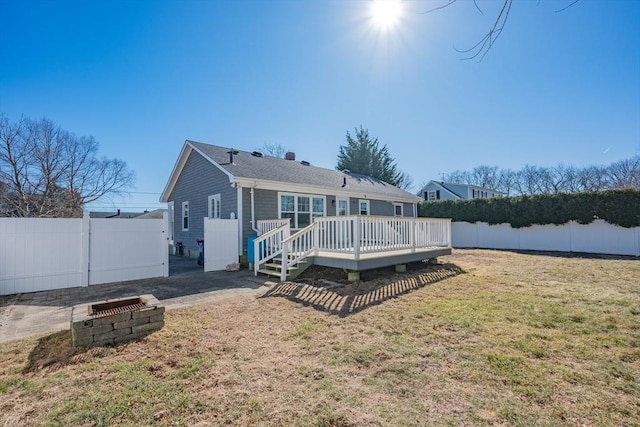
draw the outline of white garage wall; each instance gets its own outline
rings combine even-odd
[[[640,227],[626,228],[610,224],[602,220],[596,220],[592,223],[584,225],[572,221],[562,225],[534,225],[530,227],[515,229],[508,224],[490,225],[486,223],[480,223],[452,222],[452,247],[457,248],[476,248],[499,249],[532,250],[570,252],[598,253],[605,254],[640,256]]]
[[[90,219],[86,213],[84,218],[68,219],[44,218],[0,218],[0,295],[66,288],[153,277],[168,276],[167,219]]]

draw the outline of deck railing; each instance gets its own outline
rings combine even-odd
[[[440,246],[449,247],[451,243],[451,221],[447,219],[372,216],[342,216],[340,217],[326,217],[316,218],[315,223],[318,224],[317,237],[318,250],[325,252],[353,253],[357,260],[360,254],[365,253],[385,252],[389,251],[407,249],[415,250],[421,248]]]
[[[284,225],[290,225],[290,218],[284,218],[282,219],[278,219],[258,220],[256,221],[257,225],[257,229],[259,230],[259,235],[262,235],[268,232],[280,227]]]
[[[282,253],[283,245],[283,241],[290,236],[290,232],[289,221],[257,237],[254,241],[254,274],[257,274],[260,266],[278,256]]]
[[[371,216],[341,216],[337,217],[320,217],[315,219],[314,223],[289,236],[289,221],[273,230],[267,232],[255,240],[255,269],[256,273],[260,265],[277,256],[282,254],[282,265],[281,280],[286,280],[288,269],[294,267],[305,257],[318,252],[347,254],[359,261],[361,254],[389,252],[404,250],[414,251],[426,248],[451,246],[451,221],[447,219]]]
[[[282,259],[281,280],[284,281],[286,280],[288,269],[297,266],[299,262],[317,250],[317,223],[314,223],[300,230],[282,241]]]

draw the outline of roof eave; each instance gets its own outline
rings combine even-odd
[[[354,191],[340,187],[341,188],[333,188],[325,186],[318,186],[267,180],[262,179],[239,177],[235,177],[235,183],[239,186],[249,188],[264,189],[276,191],[286,191],[311,194],[329,194],[337,196],[342,196],[366,199],[389,201],[408,203],[417,203],[422,200],[420,197],[412,195],[408,196],[395,196],[376,193],[370,193]]]

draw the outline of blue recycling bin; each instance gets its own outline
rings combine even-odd
[[[198,265],[204,265],[204,240],[202,239],[196,239],[196,241],[199,247],[199,251],[198,262],[197,260]]]
[[[253,264],[255,260],[254,246],[254,242],[257,237],[257,235],[251,235],[247,237],[247,262]]]

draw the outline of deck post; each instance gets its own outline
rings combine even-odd
[[[416,249],[415,238],[416,223],[416,219],[415,218],[410,220],[409,225],[409,242],[411,249],[411,253],[415,253]]]
[[[286,279],[288,270],[288,258],[289,256],[288,251],[289,253],[288,248],[289,244],[285,243],[282,248],[282,252],[281,271],[281,280],[283,283]]]
[[[361,238],[360,221],[360,217],[355,215],[354,220],[353,240],[354,252],[354,258],[355,260],[359,260],[360,256],[360,242]]]

